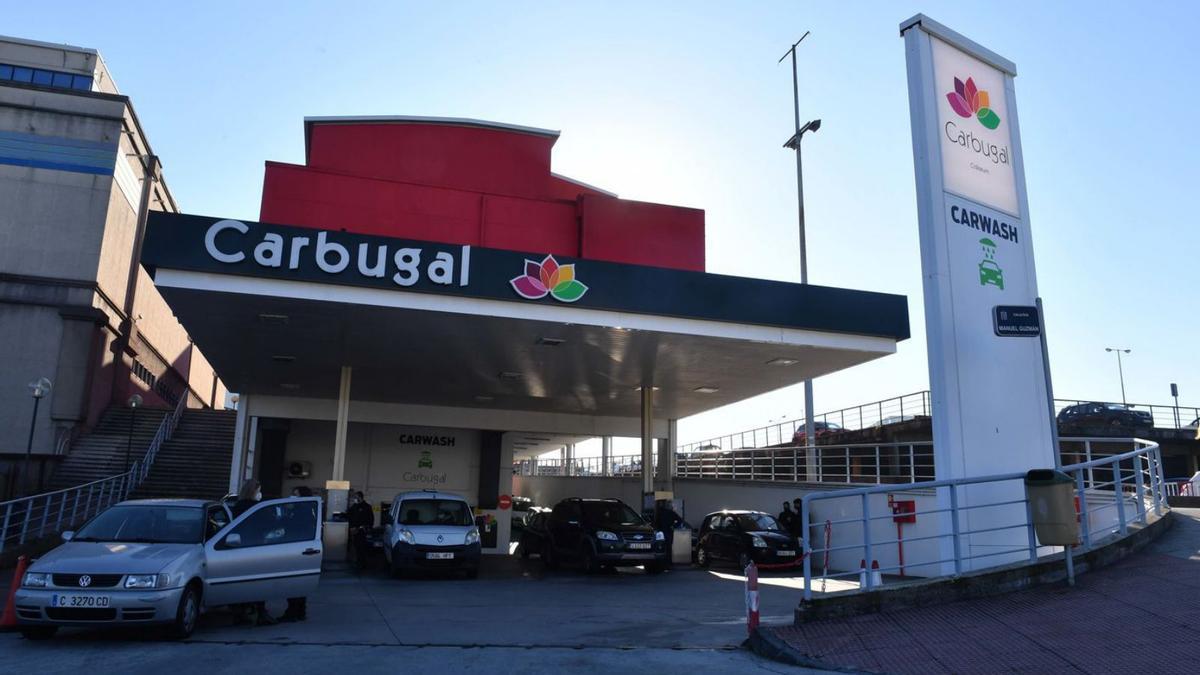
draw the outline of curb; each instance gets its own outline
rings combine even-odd
[[[845,673],[871,673],[875,672],[826,663],[800,652],[774,633],[771,628],[762,628],[757,630],[743,643],[743,647],[764,658],[777,662],[789,665],[814,669]]]

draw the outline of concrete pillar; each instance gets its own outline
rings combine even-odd
[[[333,481],[345,481],[344,474],[346,451],[346,440],[348,428],[348,412],[350,397],[352,368],[344,365],[341,370],[339,393],[337,408],[337,416],[332,476]]]
[[[668,436],[664,439],[659,439],[658,454],[658,466],[656,472],[656,490],[674,492],[675,451],[677,444],[677,420],[669,419],[667,423]]]
[[[654,449],[653,428],[653,387],[647,384],[642,386],[641,391],[641,453],[642,487],[644,494],[652,494],[654,490],[653,453]]]
[[[566,475],[578,475],[577,467],[575,465],[575,445],[572,443],[566,445],[564,449],[565,457]]]
[[[612,436],[605,436],[601,438],[602,444],[601,450],[602,454],[602,475],[607,477],[612,475]]]
[[[244,395],[239,395],[236,412],[235,431],[232,450],[228,493],[236,494],[240,488],[243,477],[247,431],[247,419],[248,397]]]

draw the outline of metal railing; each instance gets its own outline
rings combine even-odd
[[[144,456],[133,464],[129,471],[73,487],[20,498],[0,503],[0,552],[13,545],[21,545],[48,535],[60,532],[86,520],[127,497],[147,476],[162,445],[170,438],[187,403],[189,396],[182,396],[170,414],[164,416]]]
[[[836,424],[843,430],[859,430],[893,424],[932,415],[931,393],[927,390],[815,415],[813,421]],[[743,431],[678,445],[678,453],[713,450],[731,450],[786,445],[800,439],[796,435],[804,429],[805,421],[803,417]],[[1133,409],[1149,411],[1154,421],[1155,428],[1166,429],[1191,428],[1192,423],[1200,418],[1200,407],[1133,403],[1128,406]],[[1113,402],[1066,399],[1055,399],[1055,414],[1068,406],[1085,403],[1115,404]]]
[[[641,475],[641,455],[622,455],[620,456],[611,456],[606,463],[602,457],[591,457],[573,458],[564,462],[561,458],[536,458],[514,461],[513,469],[518,475],[529,476],[615,477],[632,477]],[[653,466],[657,467],[657,455]]]
[[[929,390],[814,415],[815,421],[838,425],[841,429],[857,430],[911,420],[920,416],[929,416],[932,409]],[[681,453],[714,450],[731,450],[793,444],[796,434],[804,429],[805,421],[803,417],[744,431],[680,445],[677,451]]]
[[[868,568],[882,557],[878,572],[904,575],[906,570],[922,577],[957,576],[961,573],[1024,561],[1035,562],[1041,556],[1059,551],[1057,547],[1039,546],[1023,482],[1024,472],[999,475],[808,493],[802,497],[801,522],[808,523],[803,536],[804,599],[812,599],[814,560],[819,560],[823,572],[815,577],[822,581],[850,577],[862,579],[852,590],[871,591],[877,584]],[[1160,446],[1140,439],[1102,439],[1062,439],[1066,442],[1134,446],[1133,450],[1064,466],[1060,469],[1072,477],[1080,524],[1081,550],[1088,550],[1110,535],[1126,535],[1131,524],[1148,522],[1150,512],[1161,515],[1167,503]],[[916,505],[910,515],[926,522],[924,530],[903,538],[900,528],[891,533],[896,514],[888,497],[900,491]],[[826,530],[834,534],[826,541]]]

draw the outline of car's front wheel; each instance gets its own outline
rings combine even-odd
[[[20,629],[23,638],[30,640],[47,640],[51,638],[56,634],[58,627],[54,626],[27,626]]]
[[[188,585],[183,591],[177,609],[175,620],[170,628],[171,636],[176,639],[185,639],[191,636],[194,631],[198,621],[200,604],[198,591],[194,585]]]

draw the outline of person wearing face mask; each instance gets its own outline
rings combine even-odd
[[[369,550],[368,536],[374,525],[374,513],[370,505],[365,502],[363,492],[358,491],[353,494],[351,506],[347,510],[348,523],[351,534],[351,542],[354,548],[356,565],[359,570],[365,569]]]
[[[261,488],[257,480],[251,479],[247,479],[243,484],[238,494],[238,498],[231,507],[232,517],[236,518],[260,501],[262,498]]]

